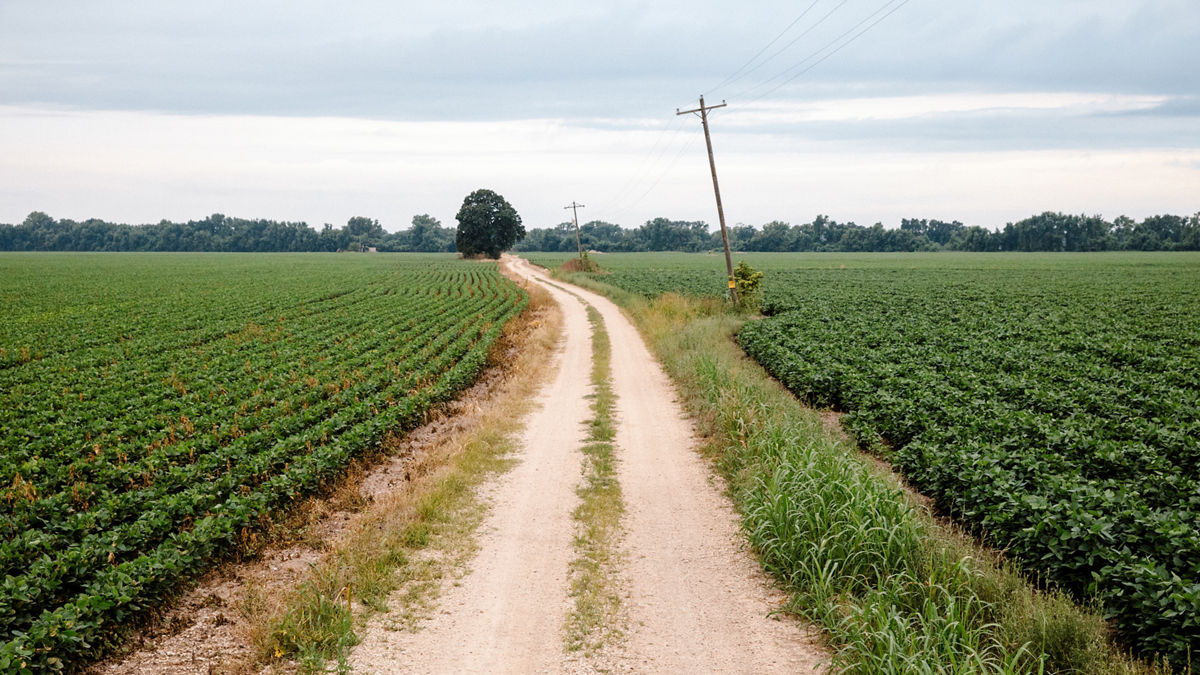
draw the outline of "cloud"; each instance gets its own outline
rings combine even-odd
[[[1200,148],[1200,126],[1185,114],[1189,103],[1163,96],[1068,92],[1020,92],[994,93],[966,91],[922,95],[816,99],[799,102],[766,102],[743,107],[732,105],[714,115],[714,127],[735,139],[731,142],[768,152],[781,150],[798,151],[837,143],[844,152],[848,146],[861,151],[929,151],[1152,148]]]
[[[1146,116],[1160,118],[1195,118],[1200,117],[1200,96],[1182,96],[1165,99],[1156,105],[1146,108],[1133,109],[1125,111],[1114,111],[1110,114],[1121,116]]]
[[[465,119],[642,114],[683,104],[748,59],[798,12],[794,4],[776,0],[737,7],[716,0],[643,2],[382,2],[264,2],[160,3],[126,0],[104,4],[8,0],[0,10],[0,104],[48,103],[89,108],[290,115],[342,115],[397,119]],[[1192,95],[1199,89],[1193,64],[1200,61],[1200,7],[1190,0],[1081,0],[935,4],[915,0],[773,98],[802,96],[814,85],[1004,90],[1097,91]],[[835,10],[830,19],[751,76],[709,93],[746,100],[763,92],[754,85],[779,74],[831,43],[880,6],[877,1],[855,0]]]

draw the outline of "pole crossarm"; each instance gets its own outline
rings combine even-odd
[[[701,97],[701,107],[693,109],[680,111],[682,110],[677,109],[677,116],[679,115],[695,113],[701,113],[728,106],[724,100],[720,104],[708,106],[703,106],[703,100]]]

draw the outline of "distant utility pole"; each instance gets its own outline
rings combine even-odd
[[[724,99],[720,105],[709,106],[705,105],[702,94],[699,98],[699,108],[683,111],[677,110],[677,115],[693,113],[698,113],[701,119],[705,137],[714,189],[723,243],[728,276],[728,286],[732,302],[737,303],[737,293],[725,220],[709,130],[707,111],[727,106]]]
[[[575,228],[577,240],[577,246],[580,258],[582,261],[583,255],[580,233],[577,216],[577,209],[586,207],[584,206],[586,205],[578,204],[573,201],[571,205],[565,206],[564,209],[571,209],[573,212],[573,221]]]

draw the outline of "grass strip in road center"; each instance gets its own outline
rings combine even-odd
[[[615,467],[614,446],[615,431],[614,414],[616,398],[611,386],[611,351],[609,338],[599,311],[589,305],[587,310],[592,329],[593,371],[592,418],[589,422],[587,441],[583,448],[583,480],[576,492],[581,500],[573,515],[578,527],[574,543],[576,555],[570,566],[570,594],[574,602],[573,609],[567,619],[565,641],[567,650],[592,654],[620,637],[619,621],[620,601],[616,571],[619,554],[617,546],[620,535],[624,505]]]

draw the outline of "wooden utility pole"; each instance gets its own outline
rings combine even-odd
[[[717,207],[727,269],[728,279],[728,287],[732,301],[737,303],[737,292],[731,259],[730,249],[715,163],[707,118],[707,111],[727,106],[724,99],[720,105],[709,106],[705,105],[702,94],[699,98],[699,108],[683,111],[677,110],[677,115],[693,113],[698,113],[701,119],[704,132]]]
[[[571,209],[573,212],[573,221],[575,228],[577,240],[577,246],[580,259],[583,260],[583,255],[580,232],[577,216],[577,208],[583,208],[586,206],[573,201],[571,205],[565,206],[564,209]]]

